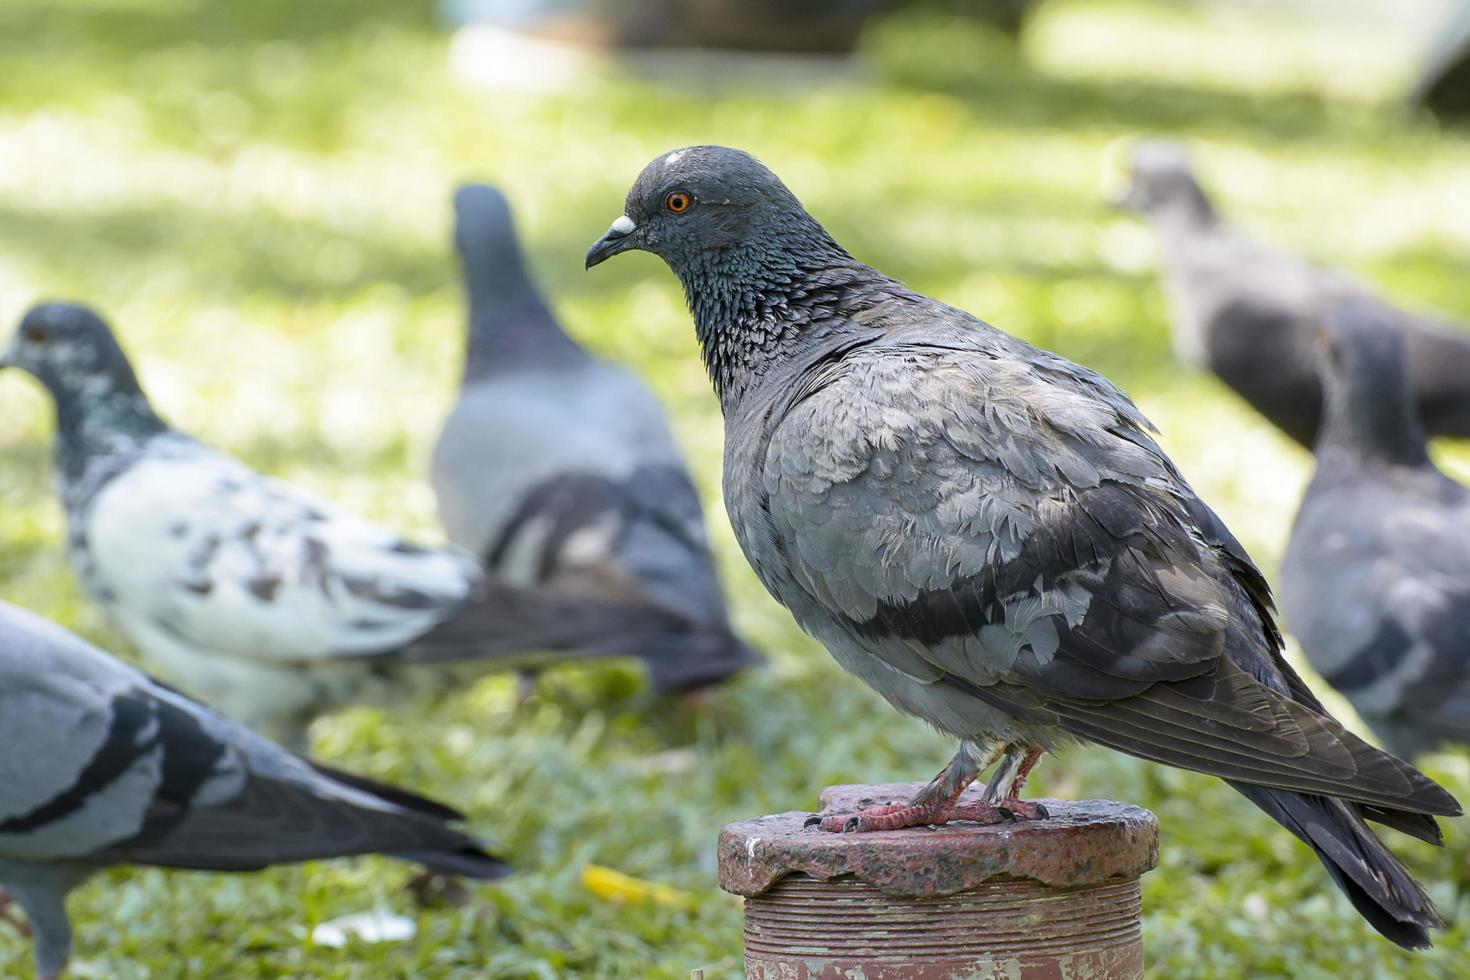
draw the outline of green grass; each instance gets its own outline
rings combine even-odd
[[[1133,3],[1052,3],[1029,35],[1025,62],[979,29],[918,16],[881,21],[866,35],[867,68],[830,77],[755,70],[684,76],[606,65],[559,94],[490,93],[463,86],[449,73],[449,44],[424,1],[70,0],[6,0],[0,21],[0,323],[47,295],[90,300],[113,317],[161,411],[256,466],[430,539],[437,534],[424,464],[457,371],[461,313],[446,231],[448,191],[464,176],[498,181],[516,202],[537,270],[571,329],[593,347],[637,366],[668,402],[704,495],[738,621],[775,663],[698,708],[649,701],[632,671],[568,668],[549,677],[523,707],[502,678],[420,711],[343,713],[318,724],[316,751],[331,762],[426,790],[466,809],[525,869],[501,887],[475,889],[471,906],[424,912],[416,941],[336,950],[311,947],[312,924],[379,905],[410,913],[406,869],[385,860],[322,863],[238,878],[119,869],[74,894],[79,974],[110,977],[667,977],[740,975],[740,908],[713,884],[713,838],[727,820],[811,806],[823,784],[930,776],[953,748],[843,675],[762,591],[740,558],[719,505],[720,424],[675,281],[653,257],[633,256],[583,274],[582,251],[618,213],[630,180],[655,153],[700,140],[740,145],[764,157],[857,255],[1004,328],[1101,369],[1131,391],[1162,429],[1165,446],[1268,570],[1274,571],[1310,461],[1212,381],[1174,366],[1147,233],[1099,204],[1098,173],[1107,147],[1120,137],[1167,131],[1194,143],[1228,210],[1281,242],[1354,269],[1396,296],[1470,319],[1470,142],[1384,102],[1403,77],[1402,46],[1340,26],[1314,33],[1258,4],[1241,13]],[[1145,879],[1146,942],[1153,976],[1458,976],[1470,951],[1470,825],[1450,821],[1447,850],[1394,841],[1455,925],[1432,952],[1410,957],[1376,938],[1337,894],[1307,851],[1220,782],[1083,749],[1043,766],[1038,792],[1139,801],[1161,816],[1162,864]],[[81,592],[60,554],[62,520],[50,488],[49,407],[32,384],[3,376],[0,398],[0,595],[52,617],[126,657],[133,651]],[[591,863],[687,890],[687,908],[599,900],[580,884]],[[1427,770],[1470,798],[1470,756],[1460,750],[1425,759]],[[30,969],[27,944],[0,933],[0,974]],[[1470,454],[1448,447],[1444,458],[1465,476]]]

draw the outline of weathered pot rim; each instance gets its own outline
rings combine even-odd
[[[722,889],[748,898],[760,895],[786,876],[798,873],[825,880],[851,875],[889,895],[919,897],[954,894],[999,878],[1031,879],[1053,887],[1087,886],[1116,878],[1137,878],[1157,865],[1158,827],[1155,815],[1140,807],[1106,800],[1069,801],[1046,799],[1050,815],[1046,820],[987,825],[965,822],[879,833],[835,834],[804,826],[811,813],[790,811],[726,825],[718,840],[719,878]],[[922,783],[830,786],[821,796],[825,812],[842,812],[909,799]]]

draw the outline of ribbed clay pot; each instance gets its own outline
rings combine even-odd
[[[1047,801],[1048,819],[992,825],[959,822],[941,827],[866,834],[831,834],[805,825],[809,813],[780,814],[728,825],[719,838],[720,885],[745,898],[745,965],[750,980],[1131,980],[1143,976],[1139,878],[1157,862],[1157,822],[1148,810],[1109,801]],[[921,784],[830,787],[821,797],[823,812],[844,812],[908,799]]]

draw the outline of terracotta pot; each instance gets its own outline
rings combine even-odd
[[[1139,878],[1157,862],[1157,821],[1147,810],[1110,801],[1047,801],[1048,819],[986,826],[970,823],[869,834],[830,834],[805,825],[808,813],[787,813],[729,825],[719,841],[720,880],[723,888],[745,897],[745,975],[755,980],[1119,980],[1143,976]],[[841,812],[908,799],[921,784],[830,787],[822,796],[823,811]]]

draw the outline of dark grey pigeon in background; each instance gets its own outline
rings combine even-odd
[[[1283,602],[1287,620],[1314,668],[1350,701],[1363,719],[1392,751],[1407,758],[1445,742],[1470,742],[1470,491],[1435,468],[1413,410],[1400,335],[1393,322],[1373,307],[1346,306],[1329,315],[1320,359],[1326,394],[1326,415],[1316,448],[1317,468],[1297,514],[1282,571]]]
[[[110,329],[96,314],[82,306],[50,303],[28,312],[0,363],[24,369],[44,383],[57,409],[57,477],[68,522],[68,556],[83,583],[149,659],[171,678],[231,716],[295,748],[302,744],[306,726],[314,715],[353,702],[393,704],[487,671],[594,654],[629,655],[662,628],[682,636],[683,624],[646,607],[584,596],[559,596],[487,580],[473,557],[454,548],[425,548],[281,481],[270,479],[169,426],[154,412]]]
[[[25,909],[34,936],[38,975],[53,978],[65,967],[73,936],[64,903],[68,892],[100,869],[125,863],[208,871],[254,871],[275,864],[380,852],[422,864],[433,872],[491,880],[507,873],[508,866],[450,824],[463,818],[454,810],[408,792],[314,764],[287,751],[152,679],[46,620],[0,602],[0,825],[0,911],[13,902]]]
[[[1217,212],[1196,177],[1183,148],[1171,142],[1153,141],[1140,144],[1132,154],[1131,185],[1118,203],[1146,214],[1157,231],[1165,289],[1171,306],[1173,342],[1178,356],[1187,363],[1206,367],[1279,428],[1306,447],[1313,445],[1321,415],[1321,388],[1316,372],[1312,341],[1318,324],[1330,309],[1346,301],[1379,307],[1383,317],[1406,331],[1409,369],[1417,394],[1419,412],[1431,435],[1470,436],[1470,332],[1433,316],[1394,310],[1354,279],[1336,270],[1315,266],[1297,256],[1268,247],[1232,228]]]
[[[461,395],[446,421],[432,460],[432,478],[442,522],[451,540],[483,558],[492,571],[511,584],[648,605],[687,622],[691,635],[670,639],[650,632],[640,651],[660,692],[678,691],[716,682],[763,659],[732,632],[698,497],[656,396],[630,371],[589,354],[562,330],[528,274],[505,198],[491,186],[466,185],[455,194],[455,240],[462,263],[469,308],[466,361]]]
[[[616,223],[588,252],[588,266],[633,248],[663,257],[684,284],[707,366],[726,416],[725,496],[736,535],[761,581],[836,658],[898,708],[956,737],[961,747],[944,771],[908,804],[826,818],[825,830],[882,830],[963,819],[1046,818],[1044,808],[1017,795],[1040,754],[1079,740],[1223,778],[1313,848],[1335,882],[1376,929],[1401,946],[1424,946],[1440,919],[1430,900],[1364,822],[1371,819],[1435,843],[1441,836],[1432,815],[1459,814],[1457,801],[1417,770],[1355,737],[1334,720],[1283,658],[1267,584],[1243,549],[1154,441],[1150,424],[1124,394],[1096,373],[1009,336],[968,314],[922,295],[856,260],[836,243],[774,174],[744,152],[697,146],[658,157],[639,176]],[[981,804],[958,804],[962,789],[997,760]]]

